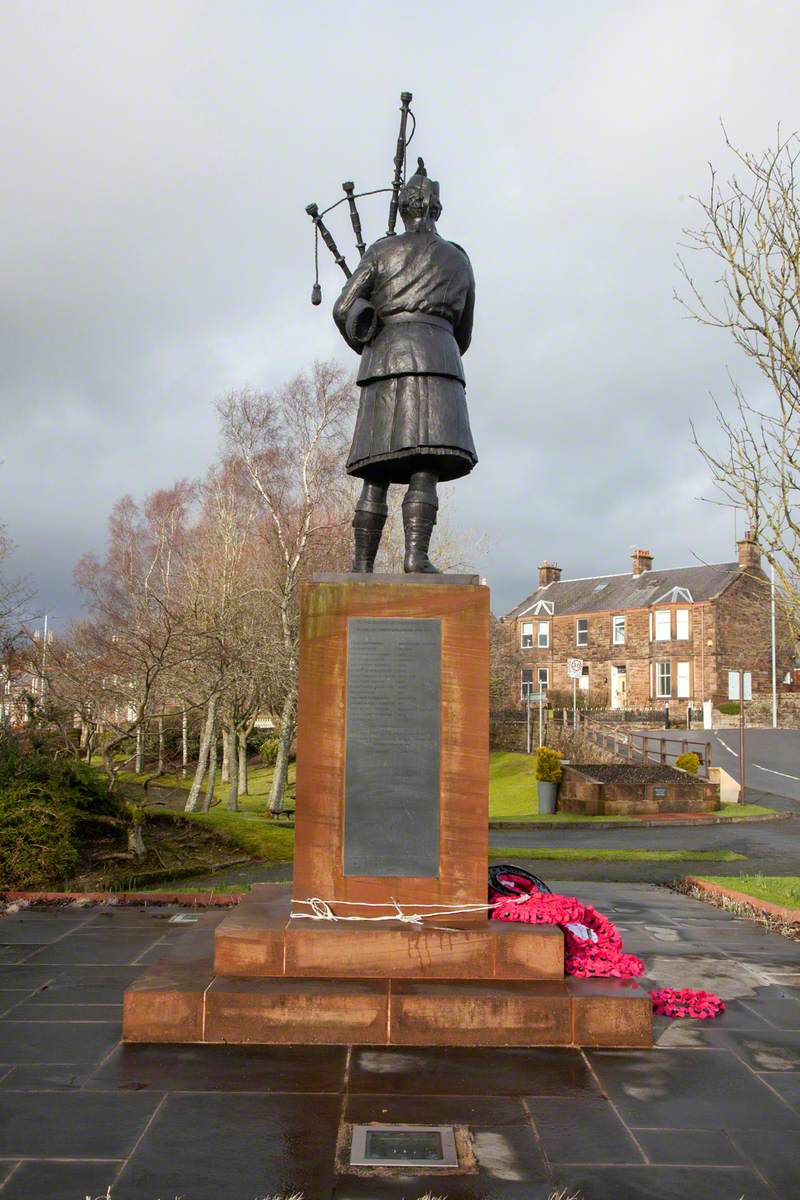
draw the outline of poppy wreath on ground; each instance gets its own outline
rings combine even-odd
[[[583,978],[594,977],[630,978],[644,974],[644,963],[637,956],[624,952],[623,940],[615,924],[592,906],[581,903],[576,898],[530,889],[530,877],[521,868],[503,866],[490,879],[490,903],[494,905],[492,919],[498,920],[560,925],[564,933],[564,974]],[[656,1015],[707,1019],[724,1011],[724,1002],[712,992],[663,988],[650,993]]]
[[[700,990],[663,988],[655,990],[650,993],[655,1014],[675,1018],[689,1017],[696,1019],[707,1019],[712,1018],[725,1011],[724,1001],[716,994]]]

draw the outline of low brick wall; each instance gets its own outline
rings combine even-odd
[[[718,811],[720,804],[719,786],[689,777],[684,773],[665,766],[650,767],[633,765],[582,764],[575,766],[565,766],[558,794],[557,811],[591,815],[642,815],[664,813],[701,813]]]

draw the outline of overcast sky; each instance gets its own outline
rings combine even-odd
[[[276,385],[319,356],[355,362],[333,328],[329,310],[342,279],[323,247],[323,307],[310,307],[313,237],[304,204],[333,202],[347,177],[364,188],[389,182],[401,89],[414,91],[418,131],[414,145],[443,189],[441,233],[465,246],[474,264],[478,293],[474,341],[465,361],[472,426],[480,461],[472,476],[451,486],[446,502],[457,525],[487,534],[491,549],[476,566],[492,584],[494,611],[506,611],[531,590],[541,558],[558,559],[567,577],[626,570],[633,543],[651,548],[658,567],[734,558],[732,516],[695,499],[709,493],[704,465],[690,443],[689,418],[713,437],[712,394],[728,402],[727,367],[750,387],[751,378],[726,336],[686,321],[672,298],[681,228],[699,220],[690,195],[706,187],[708,159],[727,171],[719,117],[739,145],[762,150],[782,127],[798,128],[800,7],[795,0],[670,0],[666,3],[376,3],[168,0],[27,2],[7,0],[0,6],[0,150],[3,167],[0,314],[0,518],[18,545],[14,564],[33,578],[42,605],[61,622],[80,609],[70,576],[80,553],[101,547],[112,502],[203,472],[217,449],[216,399],[231,387]],[[367,242],[385,231],[385,197],[361,205]],[[350,250],[353,238],[342,209],[337,232]]]

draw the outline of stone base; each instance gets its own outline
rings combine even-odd
[[[342,924],[287,922],[289,888],[261,884],[232,915],[206,914],[162,961],[148,968],[125,992],[122,1035],[127,1042],[199,1043],[649,1047],[653,1044],[650,996],[633,981],[563,978],[563,940],[559,929],[486,921],[483,929],[443,931],[394,925],[388,928],[357,922]]]
[[[503,980],[563,979],[563,935],[558,927],[489,921],[483,916],[481,923],[462,928],[448,928],[448,918],[438,918],[421,929],[399,922],[344,921],[340,923],[290,918],[291,888],[270,891],[257,886],[235,911],[226,916],[216,930],[214,968],[216,975],[238,977],[426,979]]]
[[[401,1045],[650,1047],[652,1043],[651,1003],[648,994],[634,982],[614,980],[508,981],[475,982],[462,980],[443,981],[285,978],[239,979],[213,975],[210,957],[203,970],[170,972],[155,966],[129,988],[125,997],[123,1035],[126,1042]]]

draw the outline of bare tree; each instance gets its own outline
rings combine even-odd
[[[311,370],[273,392],[242,391],[230,394],[219,406],[225,442],[230,452],[241,461],[265,518],[264,534],[271,550],[271,569],[265,589],[275,615],[278,636],[272,675],[273,703],[278,700],[279,747],[269,805],[274,815],[283,809],[290,752],[295,732],[297,695],[298,638],[298,586],[303,576],[331,555],[333,547],[340,544],[348,524],[347,485],[342,468],[350,421],[357,402],[352,379],[335,363],[316,363]],[[231,780],[237,772],[235,748],[228,749]]]
[[[33,595],[25,580],[8,576],[5,569],[8,560],[13,552],[14,546],[4,526],[0,524],[0,656],[4,657],[6,653],[12,649],[21,636],[23,621],[23,614]]]
[[[800,632],[800,391],[800,197],[796,175],[800,151],[800,134],[783,137],[778,129],[776,143],[759,155],[737,149],[725,134],[725,141],[739,167],[725,184],[711,166],[708,194],[695,198],[705,219],[701,229],[685,231],[689,247],[715,259],[720,271],[714,298],[706,298],[683,256],[677,261],[689,292],[678,298],[693,318],[706,325],[729,332],[738,348],[753,362],[769,386],[766,399],[755,403],[732,378],[734,405],[730,414],[717,404],[717,418],[723,435],[722,450],[701,445],[694,429],[694,440],[712,473],[714,482],[732,505],[743,512],[751,535],[762,547],[778,578],[790,621]]]

